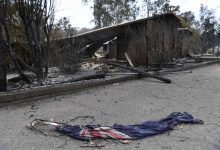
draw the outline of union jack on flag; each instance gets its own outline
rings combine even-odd
[[[86,127],[82,127],[82,131],[80,132],[80,136],[90,138],[109,138],[121,140],[128,139],[132,139],[131,137],[127,135],[112,128],[108,127],[99,127],[92,129],[90,129]]]

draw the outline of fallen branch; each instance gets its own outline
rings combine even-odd
[[[108,60],[103,60],[103,62],[109,65],[111,65],[121,68],[132,71],[133,72],[138,73],[139,75],[139,77],[145,76],[150,77],[156,79],[157,79],[166,83],[171,83],[172,81],[170,79],[154,75],[151,74],[137,69],[130,67],[122,65],[112,62],[106,61]]]
[[[8,82],[12,82],[16,83],[24,79],[19,75],[20,76],[13,77],[8,79]],[[25,74],[25,76],[29,79],[35,78],[35,76],[33,75]]]
[[[28,71],[30,71],[36,74],[37,74],[37,71],[33,68],[25,63],[22,59],[22,58],[15,54],[15,58],[17,59],[18,63],[22,65],[22,67],[23,67]]]

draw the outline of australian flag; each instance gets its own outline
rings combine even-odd
[[[203,121],[199,119],[194,119],[193,116],[186,112],[182,113],[178,112],[173,112],[168,116],[159,120],[151,121],[146,121],[139,124],[129,125],[123,125],[115,124],[112,126],[89,125],[84,126],[76,125],[75,126],[64,124],[57,126],[56,129],[59,132],[69,136],[75,139],[82,140],[100,139],[101,138],[123,140],[132,140],[139,139],[158,134],[161,134],[166,131],[172,130],[174,129],[176,125],[184,123],[187,124],[203,124]]]

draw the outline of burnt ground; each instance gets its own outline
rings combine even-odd
[[[183,127],[173,131],[164,133],[164,134],[146,138],[141,140],[133,141],[129,144],[125,145],[123,144],[109,143],[101,149],[106,150],[142,149],[167,150],[165,149],[174,150],[220,150],[220,96],[220,65],[218,64],[193,70],[192,73],[183,71],[166,76],[173,80],[173,84],[165,84],[153,79],[145,79],[132,81],[100,87],[90,89],[69,95],[55,97],[42,101],[4,108],[0,108],[0,150],[33,150],[86,149],[88,148],[79,148],[83,143],[79,141],[62,136],[57,137],[47,136],[28,130],[25,126],[35,118],[52,119],[63,122],[75,117],[85,115],[93,115],[96,119],[96,123],[106,125],[111,125],[115,123],[128,124],[133,124],[147,120],[158,119],[166,116],[175,111],[185,112],[189,112],[196,118],[204,120],[205,125],[183,125]],[[79,123],[84,123],[87,121],[76,121]]]

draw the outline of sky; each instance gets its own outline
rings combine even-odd
[[[82,0],[56,0],[56,14],[55,22],[56,22],[62,17],[68,17],[73,27],[77,27],[81,28],[85,27],[90,28],[94,27],[94,25],[91,21],[93,18],[92,12],[91,5],[88,5],[82,4]],[[214,9],[216,18],[219,20],[220,16],[220,0],[170,0],[170,3],[173,5],[179,5],[180,7],[180,11],[182,12],[189,11],[193,11],[198,19],[199,15],[200,4],[204,3],[202,4],[208,5],[209,10],[210,9]]]

